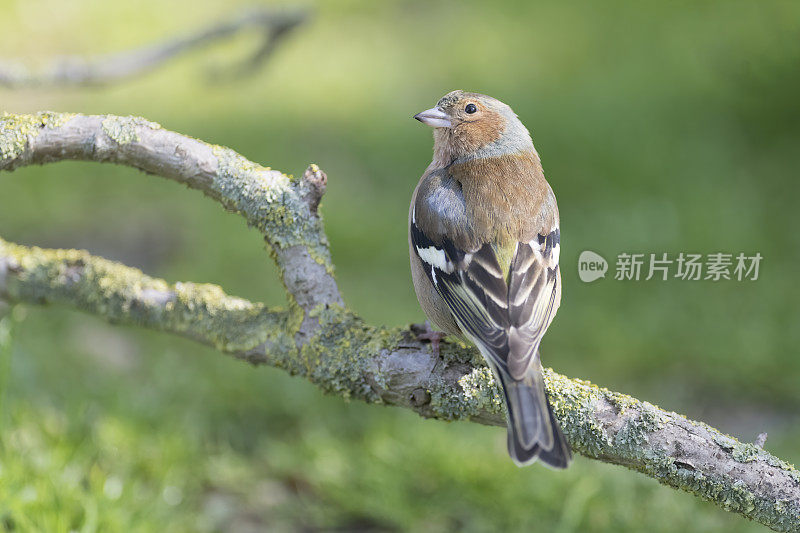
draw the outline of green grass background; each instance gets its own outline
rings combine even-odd
[[[370,322],[397,325],[423,320],[409,281],[406,238],[407,201],[431,154],[431,132],[410,117],[455,87],[487,93],[510,103],[531,131],[561,208],[564,299],[542,348],[545,365],[706,421],[747,441],[768,430],[767,448],[791,462],[800,461],[797,275],[800,262],[797,154],[800,141],[800,4],[789,1],[562,2],[354,1],[313,3],[314,18],[285,41],[264,70],[249,78],[208,83],[207,71],[232,64],[258,44],[253,34],[188,55],[148,75],[107,88],[0,91],[0,110],[21,113],[43,110],[141,115],[176,131],[233,148],[253,160],[296,175],[316,161],[330,176],[323,208],[340,286],[348,303]],[[754,531],[762,528],[633,472],[578,457],[571,470],[517,469],[505,455],[505,431],[473,424],[426,421],[404,410],[343,402],[275,369],[253,368],[187,341],[122,327],[63,309],[19,306],[13,312],[13,335],[2,342],[0,396],[0,530],[31,531],[493,531]],[[130,169],[81,163],[63,163],[0,175],[0,235],[14,242],[52,247],[81,247],[168,279],[218,283],[232,294],[280,305],[284,295],[258,234],[200,194]],[[41,66],[57,55],[114,52],[192,30],[250,3],[201,0],[106,2],[98,0],[0,0],[0,55]],[[579,282],[576,257],[587,248],[613,259],[619,252],[760,252],[764,258],[757,282]]]

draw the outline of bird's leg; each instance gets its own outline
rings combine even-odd
[[[433,355],[438,358],[440,354],[440,345],[441,341],[446,335],[444,332],[438,331],[432,328],[429,321],[425,321],[424,326],[425,327],[415,328],[416,337],[420,340],[426,340],[430,342]]]

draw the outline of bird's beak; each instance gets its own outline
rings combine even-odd
[[[414,118],[425,124],[435,128],[448,128],[452,126],[449,116],[438,107],[429,109],[415,115]]]

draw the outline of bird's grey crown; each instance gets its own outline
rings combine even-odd
[[[464,91],[460,90],[452,91],[441,98],[437,104],[437,107],[444,108],[454,105],[461,98],[466,95],[485,96],[477,93],[468,93]]]

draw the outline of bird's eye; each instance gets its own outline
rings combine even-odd
[[[469,114],[474,114],[477,110],[477,108],[475,104],[471,103],[468,103],[465,108],[465,112]]]

